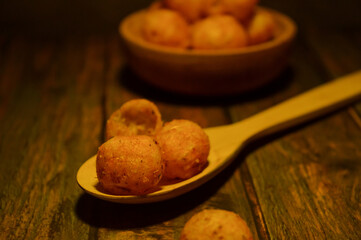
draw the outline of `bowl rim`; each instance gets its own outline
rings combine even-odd
[[[124,40],[131,43],[148,50],[155,52],[161,52],[165,54],[181,55],[186,56],[198,56],[233,55],[248,54],[267,50],[280,45],[293,39],[297,31],[297,27],[294,21],[289,17],[280,12],[270,8],[263,7],[257,6],[257,10],[258,9],[269,12],[274,16],[276,20],[276,24],[281,25],[284,29],[278,36],[266,42],[241,48],[227,49],[204,50],[194,49],[185,49],[165,46],[159,45],[149,42],[142,38],[139,38],[138,35],[133,34],[128,28],[129,23],[134,19],[146,13],[147,9],[142,9],[132,13],[127,16],[120,22],[119,29],[119,33]]]

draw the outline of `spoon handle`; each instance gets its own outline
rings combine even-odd
[[[253,140],[288,128],[332,112],[353,102],[361,97],[361,71],[358,71],[321,85],[283,102],[240,122],[235,124],[246,136],[247,140]]]

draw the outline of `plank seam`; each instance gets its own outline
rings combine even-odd
[[[244,185],[248,201],[251,207],[252,213],[254,218],[257,231],[258,235],[261,239],[269,240],[270,239],[269,234],[262,211],[254,185],[252,179],[247,163],[245,163],[241,165],[241,175],[242,181]]]
[[[356,111],[354,107],[349,107],[348,110],[348,112],[351,117],[356,124],[359,128],[360,130],[361,128],[361,118],[357,111]]]

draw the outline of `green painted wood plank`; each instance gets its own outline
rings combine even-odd
[[[271,239],[359,239],[360,218],[361,214],[359,209],[360,189],[359,189],[361,157],[357,146],[360,144],[360,116],[353,116],[349,114],[360,107],[358,103],[355,108],[335,114],[322,120],[322,123],[317,121],[299,128],[295,128],[293,132],[287,131],[280,135],[268,138],[252,148],[251,153],[248,157],[245,172],[249,171],[256,193],[256,200],[260,205],[261,213],[266,223],[265,228]],[[353,26],[354,22],[350,20],[351,27],[340,35],[340,29],[328,28],[320,28],[321,23],[317,22],[314,15],[306,15],[296,10],[297,2],[291,5],[283,4],[281,8],[293,14],[300,22],[299,31],[291,63],[291,71],[296,77],[288,76],[292,81],[287,84],[275,87],[275,91],[268,95],[261,94],[255,99],[231,106],[231,115],[235,122],[287,98],[321,83],[350,72],[360,68],[360,50],[354,38]],[[257,205],[254,212],[257,213]]]
[[[281,139],[271,141],[258,149],[247,158],[247,163],[249,167],[271,238],[276,239],[288,238],[299,239],[359,239],[360,217],[361,216],[359,203],[360,199],[361,153],[358,148],[361,140],[359,127],[348,117],[347,113],[343,112],[320,122],[313,123],[285,136]]]
[[[1,223],[0,238],[5,239],[78,239],[87,238],[89,231],[89,225],[85,224],[78,216],[76,210],[78,199],[83,193],[75,181],[76,172],[81,163],[93,154],[99,144],[99,140],[101,121],[101,95],[98,91],[103,73],[103,64],[101,43],[96,39],[88,41],[72,39],[46,44],[33,42],[24,39],[25,49],[30,52],[29,57],[22,64],[27,65],[21,73],[21,80],[14,86],[14,93],[2,118],[0,150],[1,154],[7,161],[1,161],[1,182]],[[12,81],[11,78],[4,81]]]

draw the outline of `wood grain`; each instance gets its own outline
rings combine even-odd
[[[359,199],[360,153],[358,149],[360,129],[359,116],[354,109],[359,109],[359,104],[354,108],[329,117],[322,124],[314,123],[310,126],[294,129],[295,133],[286,132],[281,139],[275,138],[265,139],[263,144],[255,147],[255,151],[250,154],[247,159],[247,165],[252,178],[251,183],[255,185],[257,200],[251,200],[254,195],[250,190],[250,200],[259,204],[254,207],[256,214],[261,207],[266,224],[265,230],[271,239],[359,239],[360,236],[356,229],[360,227]],[[293,89],[297,92],[311,86],[307,83],[317,84],[317,79],[327,79],[342,75],[357,69],[361,66],[359,59],[359,50],[354,44],[353,34],[346,35],[339,35],[337,31],[320,29],[313,24],[310,28],[301,28],[300,38],[306,38],[306,42],[298,42],[294,54],[294,82],[290,83],[286,92],[280,91],[270,97],[274,101],[278,101],[290,93],[289,89]],[[266,104],[272,104],[271,100],[266,98],[248,106],[256,110],[264,108],[262,101]],[[241,119],[245,116],[239,116],[239,107],[230,110],[235,119]],[[344,126],[341,130],[338,126]]]
[[[92,3],[80,15],[81,3],[74,4],[72,10],[66,11],[68,5],[55,1],[53,6],[60,6],[60,12],[38,10],[41,0],[20,9],[21,4],[9,3],[1,5],[0,29],[0,239],[178,239],[185,222],[195,213],[205,208],[222,208],[237,212],[247,221],[256,239],[360,239],[361,219],[360,192],[361,160],[361,103],[302,126],[262,140],[241,152],[234,163],[213,180],[200,188],[176,199],[160,203],[132,206],[103,202],[86,194],[76,185],[75,174],[82,162],[92,156],[103,141],[105,121],[113,111],[126,101],[133,98],[146,97],[157,103],[166,121],[176,118],[186,118],[197,122],[203,127],[215,126],[241,120],[290,97],[329,80],[361,68],[361,42],[360,1],[348,0],[337,3],[322,1],[265,1],[260,3],[284,13],[296,21],[299,29],[289,67],[269,85],[257,91],[241,95],[218,98],[201,98],[170,94],[148,85],[134,76],[127,66],[121,43],[112,26],[118,26],[118,12],[124,16],[131,11],[147,5],[150,1],[137,1],[124,5],[110,1],[98,8]],[[97,12],[104,13],[109,5],[114,6],[109,15],[85,14]],[[64,11],[73,16],[56,18]],[[43,18],[48,12],[58,13],[47,19]],[[54,31],[59,38],[51,38]]]
[[[333,117],[321,126],[317,123],[300,131],[289,135],[283,140],[268,144],[250,156],[247,160],[260,200],[261,207],[264,211],[265,217],[270,234],[274,238],[314,238],[319,237],[323,239],[333,238],[338,239],[358,239],[357,229],[360,213],[357,209],[359,205],[359,181],[360,171],[359,167],[360,151],[357,150],[357,145],[361,143],[357,133],[352,138],[352,142],[344,140],[354,132],[358,133],[360,129],[345,115]],[[337,124],[346,124],[347,130],[343,132],[329,131],[325,130],[333,127]],[[349,222],[356,224],[349,227]]]
[[[81,191],[74,183],[75,172],[84,159],[94,153],[99,142],[100,119],[101,107],[98,103],[101,96],[97,90],[99,86],[98,73],[102,73],[96,66],[102,66],[102,59],[97,58],[93,41],[83,42],[64,41],[61,46],[37,44],[21,39],[19,41],[24,47],[26,61],[14,61],[14,68],[24,66],[23,71],[18,74],[21,81],[9,83],[14,79],[1,75],[1,84],[10,84],[15,90],[4,93],[6,101],[1,127],[2,136],[0,145],[2,158],[1,165],[1,234],[0,239],[69,239],[80,238],[88,233],[89,227],[79,220],[74,209]],[[88,49],[78,47],[84,44]]]

